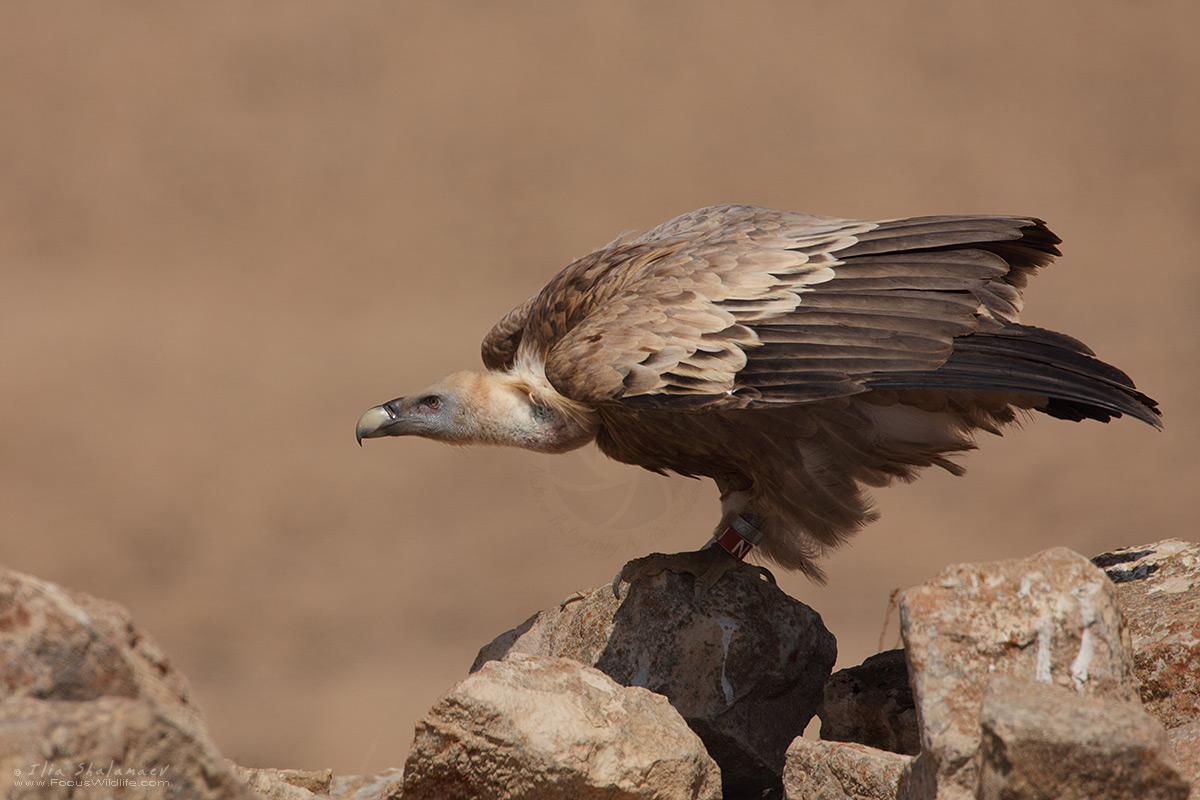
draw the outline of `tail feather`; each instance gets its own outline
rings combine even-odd
[[[1154,400],[1138,390],[1124,372],[1096,358],[1089,348],[1069,336],[1030,326],[1008,324],[1001,328],[955,339],[953,353],[940,368],[929,371],[881,373],[863,377],[863,384],[872,389],[936,389],[952,391],[992,391],[1044,397],[1046,401],[1036,409],[1054,417],[1071,420],[1093,419],[1104,421],[1127,414],[1157,428],[1162,428],[1161,415]]]

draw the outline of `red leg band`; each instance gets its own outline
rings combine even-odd
[[[763,533],[739,515],[719,534],[715,537],[715,541],[731,555],[740,560],[744,560],[754,547],[763,538]]]

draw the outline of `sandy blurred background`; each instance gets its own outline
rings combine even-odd
[[[1039,214],[1065,239],[1065,258],[1031,285],[1027,320],[1079,336],[1164,404],[1164,434],[1127,419],[1108,426],[1040,420],[968,457],[965,479],[939,474],[877,494],[884,518],[827,562],[828,588],[786,575],[784,588],[819,610],[839,639],[843,667],[875,651],[889,591],[924,581],[948,562],[1018,557],[1061,543],[1086,554],[1172,535],[1196,539],[1200,271],[1200,6],[1194,2],[988,3],[406,3],[380,2],[12,3],[0,4],[0,348],[0,519],[3,563],[127,605],[189,677],[221,750],[245,764],[370,771],[402,763],[416,719],[467,669],[480,645],[572,592],[608,581],[625,560],[650,551],[691,549],[706,541],[718,505],[710,485],[640,473],[587,451],[557,458],[393,440],[354,446],[358,413],[452,370],[478,366],[478,343],[491,324],[563,265],[617,235],[710,203],[737,201],[853,217],[975,212]]]

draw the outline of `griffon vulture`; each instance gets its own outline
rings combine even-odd
[[[1019,323],[1023,290],[1029,277],[1059,254],[1057,237],[1036,217],[942,216],[863,221],[724,204],[687,213],[632,238],[624,238],[573,262],[495,325],[481,344],[485,372],[457,372],[419,391],[366,410],[357,424],[357,438],[414,435],[460,444],[499,444],[548,453],[563,453],[594,441],[608,457],[653,471],[712,478],[720,489],[722,514],[710,545],[697,553],[641,558],[625,571],[625,578],[670,569],[695,573],[698,595],[757,545],[766,560],[822,580],[817,559],[875,517],[864,489],[913,478],[922,467],[938,466],[958,476],[963,470],[952,457],[972,448],[975,432],[997,433],[1023,410],[1038,411],[1060,419],[1106,421],[1126,414],[1161,428],[1156,402],[1136,389],[1131,379],[1070,336]]]

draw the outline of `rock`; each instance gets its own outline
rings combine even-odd
[[[0,650],[5,665],[0,678],[0,794],[6,797],[95,797],[119,794],[124,797],[252,798],[257,796],[236,778],[209,739],[184,678],[173,669],[152,639],[135,628],[127,611],[116,604],[98,600],[18,572],[0,569]]]
[[[747,796],[758,798],[767,790],[778,791],[787,747],[813,717],[836,656],[836,642],[815,611],[782,593],[778,588],[747,573],[727,573],[704,597],[702,610],[697,605],[691,576],[667,572],[632,583],[618,605],[607,585],[583,594],[579,599],[536,615],[483,648],[473,667],[519,652],[568,657],[596,667],[622,685],[643,687],[667,697],[701,739],[721,769],[726,797]]]
[[[1116,594],[1128,623],[1134,654],[1134,671],[1140,682],[1141,699],[1149,711],[1169,729],[1200,718],[1200,545],[1173,539],[1137,547],[1125,548],[1098,556],[1092,561],[1102,567],[1116,585]]]
[[[871,656],[860,665],[834,673],[825,684],[823,702],[817,713],[821,719],[820,738],[826,741],[853,742],[900,754],[915,755],[920,751],[920,738],[916,711],[903,650],[891,650]]]
[[[583,592],[579,592],[552,609],[536,613],[519,626],[500,635],[480,650],[470,669],[473,674],[489,661],[502,659],[509,653],[521,653],[569,658],[594,667],[603,653],[613,633],[614,618],[621,603],[614,595],[609,586]]]
[[[569,659],[512,653],[503,661],[491,661],[459,683],[435,705],[417,727],[413,747],[404,769],[403,800],[472,800],[567,797],[577,800],[655,798],[720,798],[720,773],[700,741],[666,699],[642,688],[624,688],[598,670]]]
[[[25,574],[0,568],[0,648],[5,666],[0,681],[0,698],[29,697],[47,700],[87,701],[103,697],[140,698],[155,702],[182,723],[202,727],[201,717],[191,700],[190,689],[182,675],[175,671],[152,638],[135,628],[127,610],[117,604],[74,592]]]
[[[994,679],[984,697],[980,716],[982,735],[978,800],[1185,800],[1190,787],[1171,760],[1165,729],[1136,702],[1086,696],[1072,689],[1026,681]]]
[[[988,678],[997,675],[1072,687],[1085,694],[1135,700],[1138,694],[1124,621],[1117,605],[1112,581],[1088,560],[1064,548],[1051,549],[1027,559],[948,567],[928,583],[904,592],[900,604],[902,632],[921,728],[922,754],[908,772],[912,787],[935,785],[940,799],[973,796],[977,780],[976,752],[979,745],[979,709]]]
[[[228,762],[233,773],[245,784],[267,800],[309,800],[318,794],[324,796],[329,793],[332,780],[332,770],[315,771],[288,769],[254,768],[243,767],[232,762]]]
[[[375,775],[361,776],[346,776],[334,777],[330,785],[329,795],[332,800],[400,800],[403,778],[403,769],[393,768]]]
[[[84,798],[117,795],[134,798],[397,800],[427,798],[716,798],[773,797],[882,800],[1021,800],[1036,798],[1197,798],[1192,783],[1200,776],[1200,545],[1169,540],[1097,556],[1096,565],[1061,547],[1021,561],[954,566],[904,594],[900,606],[905,650],[879,654],[826,680],[837,652],[817,613],[749,575],[731,574],[696,603],[690,578],[668,572],[633,583],[620,603],[605,586],[535,616],[482,649],[471,672],[420,722],[407,767],[370,776],[333,778],[329,771],[245,769],[222,759],[209,738],[185,680],[121,607],[0,568],[0,797]],[[812,717],[824,683],[821,742],[797,736]]]
[[[11,798],[96,798],[117,796],[131,799],[175,797],[203,800],[262,800],[235,776],[210,742],[150,700],[115,696],[80,701],[12,696],[0,703],[0,796]]]
[[[1167,735],[1172,757],[1180,772],[1193,786],[1191,797],[1195,800],[1200,797],[1200,719],[1187,724],[1177,726],[1168,730]]]
[[[893,800],[897,794],[898,784],[905,766],[912,761],[912,757],[885,751],[854,743],[814,741],[798,737],[788,749],[783,776],[784,797],[788,800]]]

